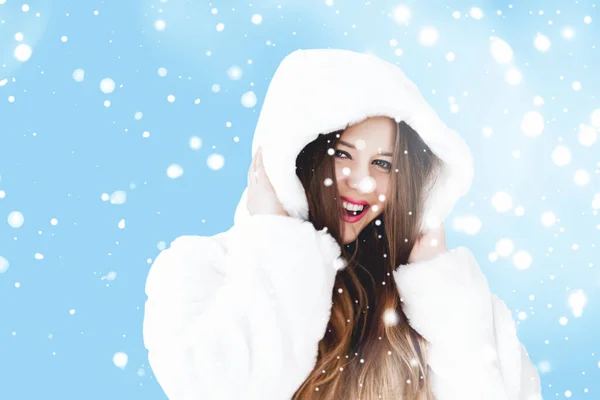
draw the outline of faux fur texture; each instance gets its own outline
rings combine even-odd
[[[265,215],[259,215],[246,219],[227,233],[227,251],[216,241],[206,237],[182,236],[172,242],[170,248],[161,252],[153,264],[147,280],[145,314],[143,332],[150,363],[158,382],[171,400],[237,399],[289,399],[313,369],[317,356],[317,345],[325,333],[331,310],[331,295],[337,270],[344,267],[339,258],[340,248],[330,235],[315,230],[311,223],[295,218]]]
[[[331,310],[331,297],[336,272],[345,265],[339,261],[340,248],[326,231],[316,231],[310,223],[292,217],[257,215],[244,220],[227,232],[216,237],[182,236],[173,241],[168,249],[161,252],[153,264],[146,285],[146,301],[143,333],[145,346],[149,351],[149,362],[160,385],[171,400],[228,399],[289,399],[314,367],[317,357],[317,346],[325,331]],[[394,274],[405,312],[411,324],[428,342],[428,366],[436,400],[542,400],[539,374],[517,337],[514,322],[504,303],[490,293],[487,282],[469,249],[460,247],[428,261],[401,266]]]
[[[445,126],[398,67],[371,56],[340,50],[311,50],[294,52],[283,61],[268,90],[255,134],[253,153],[262,146],[265,170],[290,217],[267,215],[248,216],[244,194],[236,212],[234,227],[213,237],[180,236],[155,259],[147,279],[143,335],[151,366],[158,381],[170,400],[228,399],[289,400],[315,366],[318,343],[323,336],[330,316],[335,273],[345,266],[340,257],[340,248],[328,233],[316,230],[307,219],[307,199],[295,174],[295,158],[301,149],[319,135],[378,114],[400,118],[410,124],[446,164],[443,176],[427,202],[428,222],[437,223],[449,214],[457,199],[468,191],[473,172],[470,150],[456,133]],[[394,274],[410,324],[429,341],[429,367],[436,400],[541,400],[539,376],[517,336],[509,309],[489,291],[488,284],[472,254],[463,247],[424,262],[401,266]]]
[[[433,260],[400,266],[393,274],[403,303],[403,309],[412,327],[428,341],[428,365],[432,373],[433,389],[437,400],[541,400],[541,390],[539,376],[518,339],[511,314],[504,303],[491,293],[486,279],[472,253],[464,246],[440,255]]]

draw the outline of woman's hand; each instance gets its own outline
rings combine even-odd
[[[272,185],[264,171],[261,148],[259,148],[253,160],[248,173],[248,181],[247,208],[250,215],[257,215],[264,214],[289,216],[276,196],[275,192]]]
[[[443,223],[438,227],[431,230],[421,237],[414,246],[409,256],[408,263],[414,263],[424,261],[428,261],[447,251],[446,244],[446,236],[444,224]]]

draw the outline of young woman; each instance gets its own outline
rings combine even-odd
[[[180,236],[156,258],[147,279],[144,337],[154,375],[170,399],[268,399],[541,400],[539,375],[518,339],[509,309],[490,291],[484,275],[468,248],[446,249],[443,221],[459,198],[467,193],[473,176],[471,152],[459,135],[446,127],[399,68],[376,57],[343,50],[298,50],[284,59],[269,87],[254,136],[253,157],[247,187],[237,208],[233,228],[214,237]]]

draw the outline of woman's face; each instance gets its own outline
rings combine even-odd
[[[390,178],[396,175],[392,172],[392,158],[396,137],[396,124],[393,119],[385,117],[373,117],[351,126],[344,131],[334,150],[337,187],[343,203],[344,210],[340,217],[342,221],[342,235],[344,244],[350,243],[356,239],[361,231],[380,214],[387,199]]]

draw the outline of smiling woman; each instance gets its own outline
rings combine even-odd
[[[338,203],[339,211],[321,211],[326,215],[340,215],[342,241],[346,244],[353,242],[363,230],[382,214],[391,197],[392,201],[388,215],[401,208],[397,201],[402,198],[404,206],[412,204],[406,211],[407,216],[417,216],[421,210],[413,195],[420,195],[416,191],[412,192],[412,199],[407,198],[410,192],[399,187],[418,188],[425,186],[425,178],[429,177],[431,186],[435,181],[434,173],[440,169],[441,161],[429,149],[417,133],[405,123],[397,123],[390,117],[373,117],[350,126],[346,129],[323,135],[301,152],[297,162],[297,173],[306,188],[314,187],[320,190],[322,186],[310,186],[307,182],[323,182],[334,175],[336,184],[329,195],[323,195],[329,199],[341,199]],[[312,207],[313,213],[331,200],[313,202]],[[325,150],[330,157],[315,158],[315,154],[323,153]],[[415,166],[424,166],[425,170],[421,171]],[[410,182],[409,177],[418,181]],[[332,163],[333,167],[327,167],[328,163]],[[332,226],[330,222],[322,226]],[[312,152],[312,156],[306,156]]]
[[[144,336],[152,369],[171,400],[208,398],[237,399],[315,399],[496,400],[540,400],[539,375],[517,337],[509,309],[490,292],[486,279],[468,248],[446,249],[443,222],[459,198],[468,192],[474,172],[470,149],[456,132],[446,126],[399,68],[373,56],[342,50],[298,50],[283,59],[270,84],[254,135],[248,185],[239,202],[233,228],[212,237],[182,236],[156,258],[148,277]]]

